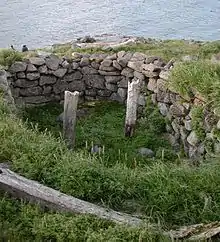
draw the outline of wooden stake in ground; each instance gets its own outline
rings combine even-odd
[[[126,113],[125,128],[125,136],[130,137],[132,137],[134,133],[137,117],[137,112],[138,100],[140,92],[140,80],[138,79],[136,80],[128,81],[128,88],[127,107]]]
[[[65,91],[64,108],[63,128],[64,139],[65,139],[68,145],[68,147],[73,149],[75,144],[75,135],[76,117],[77,107],[78,103],[79,93],[80,92],[76,91],[74,93],[67,91]]]

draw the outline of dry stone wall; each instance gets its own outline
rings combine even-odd
[[[10,84],[12,93],[15,100],[16,104],[31,105],[37,105],[57,101],[62,102],[64,97],[64,90],[80,92],[80,101],[103,100],[114,100],[122,103],[126,102],[128,81],[139,78],[142,82],[142,90],[138,101],[140,110],[146,105],[146,99],[150,98],[154,104],[158,106],[160,113],[167,119],[167,129],[168,137],[173,146],[177,148],[183,147],[186,154],[191,158],[203,157],[207,152],[204,139],[199,138],[192,125],[192,107],[200,105],[204,105],[204,100],[196,95],[190,100],[186,100],[178,94],[170,91],[167,87],[167,82],[169,75],[169,71],[173,66],[173,62],[165,63],[160,57],[149,57],[141,53],[131,53],[122,51],[111,55],[103,54],[94,54],[88,55],[84,54],[74,53],[72,60],[62,59],[54,55],[43,58],[39,57],[33,57],[23,62],[16,62],[10,68],[8,74],[8,81]],[[206,136],[211,138],[213,143],[220,151],[220,146],[217,141],[212,139],[211,130],[218,127],[217,122],[212,122],[209,129],[206,130]],[[208,112],[210,117],[214,115],[210,112]]]

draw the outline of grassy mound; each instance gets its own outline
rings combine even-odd
[[[169,82],[169,88],[187,98],[190,98],[191,95],[198,92],[206,100],[208,105],[212,108],[216,109],[220,115],[220,108],[219,110],[220,104],[220,64],[213,64],[208,61],[194,61],[192,62],[187,62],[178,64],[171,72],[171,76]]]

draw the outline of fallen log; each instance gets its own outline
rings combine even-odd
[[[140,226],[143,222],[142,220],[134,216],[119,212],[99,206],[93,204],[67,195],[51,188],[45,186],[35,181],[27,179],[24,177],[19,175],[8,169],[0,167],[0,189],[8,193],[17,198],[21,198],[35,204],[39,204],[40,206],[47,207],[53,210],[63,211],[73,213],[87,214],[94,215],[100,218],[115,222],[115,223],[131,225],[132,226]]]
[[[43,207],[47,207],[53,210],[73,213],[88,214],[97,216],[99,218],[108,220],[119,224],[123,224],[137,227],[142,225],[152,229],[156,231],[158,226],[151,224],[147,224],[142,220],[134,216],[129,215],[125,213],[117,212],[113,210],[101,207],[85,201],[67,195],[51,188],[45,186],[35,181],[27,179],[19,175],[8,169],[8,165],[0,164],[0,189],[8,193],[17,198],[24,199],[32,203],[37,204]],[[199,224],[188,226],[182,227],[177,230],[171,230],[167,232],[162,232],[163,235],[169,237],[173,240],[182,240],[186,239],[190,241],[210,241],[210,239],[220,239],[220,222],[214,222],[207,224]]]

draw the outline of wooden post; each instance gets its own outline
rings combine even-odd
[[[79,93],[80,92],[76,91],[73,93],[69,91],[65,91],[64,108],[63,128],[64,139],[67,141],[68,147],[73,149],[75,144],[75,135],[76,117],[77,107],[78,103]]]
[[[140,92],[140,80],[138,79],[136,80],[128,81],[128,87],[127,106],[126,114],[125,127],[125,136],[128,137],[132,137],[134,133],[136,122],[137,116],[137,112],[138,100]]]

